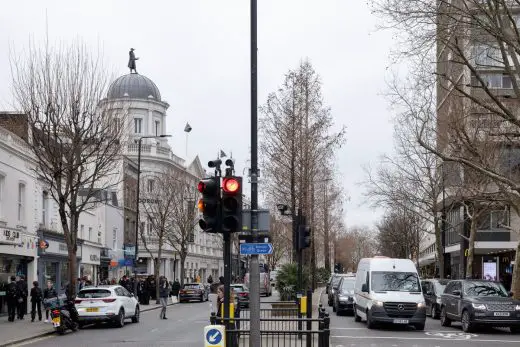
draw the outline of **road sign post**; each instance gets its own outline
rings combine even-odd
[[[209,325],[204,327],[204,335],[205,347],[226,347],[225,338],[225,327],[221,325]]]

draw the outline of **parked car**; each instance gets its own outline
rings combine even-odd
[[[249,307],[249,291],[247,287],[243,284],[231,284],[230,286],[231,288],[234,292],[240,307]]]
[[[441,325],[446,327],[451,325],[451,321],[461,321],[463,332],[473,332],[477,326],[508,327],[512,333],[520,333],[520,301],[512,299],[501,283],[482,280],[452,280],[447,285],[444,292],[441,297],[441,310],[440,317]]]
[[[331,306],[333,305],[334,293],[338,286],[341,279],[342,278],[348,276],[345,274],[334,274],[331,278],[330,282],[329,280],[330,285],[328,285],[329,288],[327,293],[328,295],[328,305]]]
[[[418,330],[424,330],[426,318],[425,302],[422,293],[419,277],[414,263],[409,259],[399,259],[384,257],[362,258],[357,267],[354,304],[355,308],[355,321],[359,322],[364,318],[367,323],[367,328],[372,329],[379,323],[387,323],[403,325],[412,325]]]
[[[269,268],[267,264],[259,264],[260,276],[260,295],[264,295],[267,297],[272,295],[272,287],[270,279],[270,273]],[[244,277],[244,283],[249,289],[250,274],[251,273],[247,272]]]
[[[441,301],[441,297],[447,284],[450,280],[442,279],[428,279],[421,282],[426,307],[426,311],[433,319],[438,319],[440,314]]]
[[[338,315],[345,311],[350,313],[354,313],[354,299],[355,277],[342,277],[338,286],[338,290],[335,290],[333,302],[333,311]]]
[[[140,318],[140,310],[138,301],[135,296],[123,287],[118,285],[109,285],[107,286],[87,287],[79,291],[75,300],[75,306],[78,313],[78,319],[80,327],[88,323],[95,322],[103,322],[105,321],[112,322],[118,327],[123,327],[126,319],[131,319],[133,323],[138,323]]]
[[[188,283],[183,285],[183,286],[179,292],[179,302],[188,302],[192,300],[197,300],[201,302],[208,301],[208,296],[209,292],[203,284],[199,283]]]

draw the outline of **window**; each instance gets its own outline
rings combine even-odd
[[[19,183],[18,188],[18,221],[20,222],[24,222],[25,220],[25,184],[23,183]]]
[[[157,119],[155,122],[155,136],[159,136],[161,132],[160,131],[160,123]]]
[[[92,227],[89,227],[88,232],[88,240],[92,240]]]
[[[495,210],[497,211],[492,211],[488,213],[483,214],[479,219],[477,223],[479,230],[502,229],[503,225],[510,226],[509,210]]]
[[[475,62],[476,67],[485,68],[500,68],[504,66],[502,54],[499,48],[486,45],[477,45],[473,47],[473,54]]]
[[[150,180],[152,179],[148,180],[148,192],[153,192],[154,190],[154,180]]]
[[[2,216],[2,212],[4,189],[5,180],[5,176],[1,174],[0,175],[0,219]]]
[[[80,233],[79,238],[84,239],[84,225],[81,225],[80,228]]]
[[[47,222],[48,204],[48,192],[44,191],[43,190],[42,197],[42,221],[41,221],[44,226],[46,226],[48,221]]]
[[[149,216],[148,219],[148,224],[147,222],[148,227],[147,231],[148,235],[151,235],[153,230],[153,227],[152,220]]]
[[[142,132],[142,119],[140,118],[134,118],[134,133],[139,134],[143,133]]]
[[[373,271],[372,274],[372,290],[377,291],[391,291],[414,292],[420,292],[420,286],[418,277],[416,273],[410,272],[385,272]]]
[[[112,249],[115,250],[117,249],[117,228],[113,228],[112,241]]]
[[[479,76],[483,81],[485,85],[489,88],[512,89],[512,81],[511,76],[506,74],[500,73],[480,73]],[[471,83],[473,87],[478,87],[482,85],[476,76],[472,76],[472,80]]]

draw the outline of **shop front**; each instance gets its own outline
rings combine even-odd
[[[54,284],[55,289],[60,293],[65,293],[65,287],[69,281],[68,275],[69,267],[68,249],[63,236],[57,234],[47,235],[43,233],[40,233],[40,247],[38,247],[38,253],[39,257],[38,262],[38,279],[44,288],[48,280]],[[77,253],[78,275],[79,273],[79,264],[81,264],[82,256],[82,246],[78,243]]]
[[[28,284],[36,279],[36,268],[34,260],[37,253],[37,239],[35,235],[31,235],[22,231],[4,227],[0,229],[0,315],[7,315],[6,288],[11,276],[16,276],[18,278],[22,275],[26,277]]]
[[[98,276],[98,271],[101,264],[100,261],[101,260],[100,255],[101,249],[92,245],[88,245],[84,243],[82,246],[82,260],[80,265],[79,278],[86,278],[89,282],[90,280],[93,284],[97,284],[99,279]]]

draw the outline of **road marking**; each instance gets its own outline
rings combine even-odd
[[[386,339],[393,340],[421,340],[442,341],[446,341],[446,338],[428,337],[413,337],[391,336],[358,336],[336,335],[331,335],[331,337],[336,338],[340,338],[363,339],[377,339],[382,340]],[[512,343],[519,344],[520,340],[508,340],[486,339],[471,339],[471,342],[482,342],[505,343]]]
[[[429,331],[424,333],[426,335],[440,337],[453,340],[468,340],[478,336],[479,335],[460,332],[456,332],[450,331],[451,332],[437,331]]]
[[[153,333],[159,330],[158,328],[155,328],[150,331],[152,333]]]
[[[334,330],[365,330],[368,328],[364,327],[332,327],[329,329]]]
[[[9,346],[13,347],[16,347],[23,346],[36,343],[36,342],[40,342],[45,340],[48,339],[56,337],[57,336],[53,334],[51,335],[50,335],[42,337],[29,340],[26,341],[18,344],[13,344]]]

